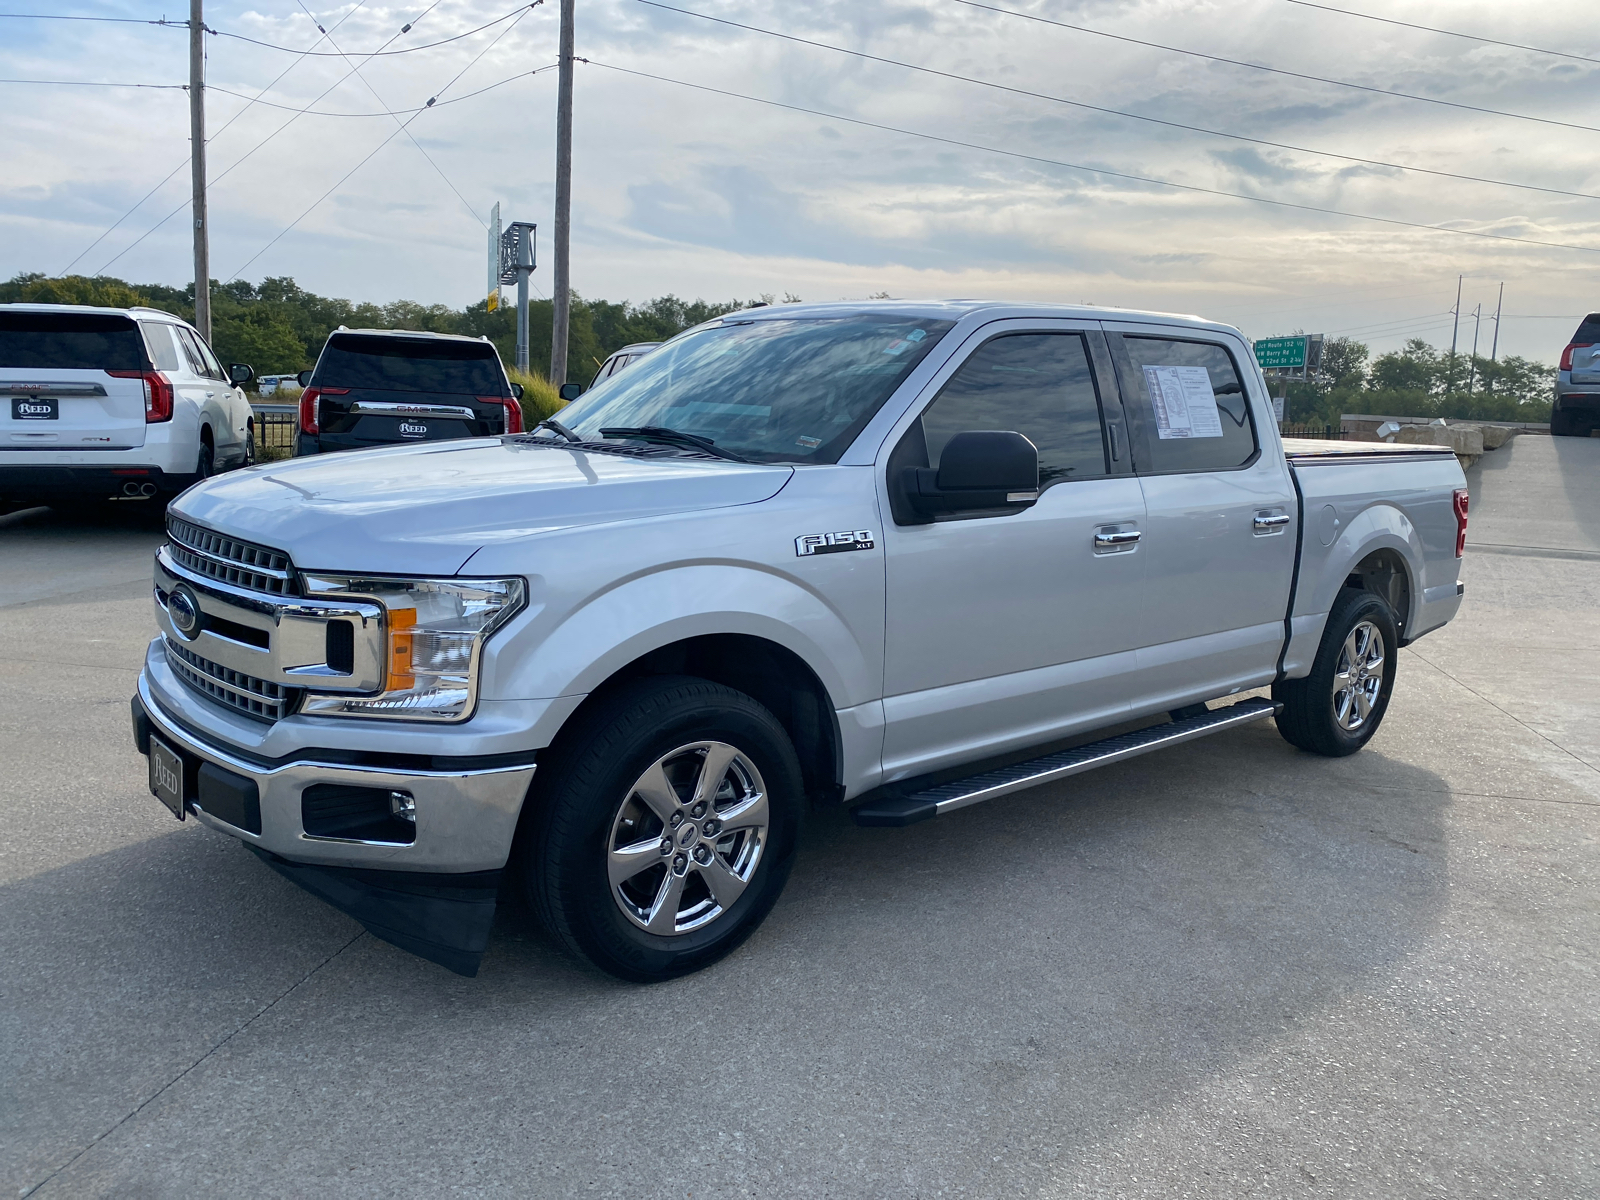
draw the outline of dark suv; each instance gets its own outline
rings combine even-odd
[[[1551,434],[1558,436],[1584,436],[1600,424],[1600,313],[1587,315],[1563,351],[1560,359],[1551,418]]]
[[[302,373],[296,456],[425,440],[439,440],[522,432],[521,386],[510,384],[495,347],[489,341],[440,333],[340,329],[331,334],[313,370]]]

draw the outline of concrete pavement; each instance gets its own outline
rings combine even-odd
[[[857,829],[836,812],[813,819],[790,886],[767,924],[732,958],[694,977],[645,989],[594,975],[504,908],[480,977],[466,981],[377,941],[219,836],[171,819],[149,793],[128,733],[127,700],[149,630],[148,557],[160,534],[131,524],[76,525],[39,513],[0,518],[0,752],[9,770],[0,816],[0,1176],[18,1195],[193,1194],[776,1196],[1573,1196],[1600,1193],[1600,1012],[1594,1002],[1600,934],[1600,442],[1524,436],[1474,467],[1467,605],[1458,621],[1403,653],[1390,715],[1366,752],[1333,762],[1293,751],[1264,723],[901,830]]]

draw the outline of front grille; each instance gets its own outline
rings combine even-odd
[[[184,682],[214,700],[236,710],[267,721],[278,720],[290,712],[299,690],[285,687],[223,666],[202,657],[166,638],[169,665]]]
[[[227,584],[273,595],[297,595],[298,591],[294,571],[288,555],[283,552],[220,534],[169,514],[167,525],[170,553],[174,561],[190,571]]]

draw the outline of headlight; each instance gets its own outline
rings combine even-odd
[[[375,697],[308,693],[301,710],[307,714],[435,721],[460,721],[470,716],[475,703],[481,650],[486,639],[522,607],[525,592],[523,579],[427,579],[413,580],[303,575],[308,595],[375,600],[385,608],[386,670],[383,690]]]

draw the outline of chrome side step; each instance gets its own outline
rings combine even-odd
[[[900,795],[888,794],[868,801],[851,811],[856,824],[864,826],[904,826],[1037,785],[1078,774],[1275,715],[1283,705],[1268,699],[1251,699],[1170,723],[1112,737],[1003,768]]]

